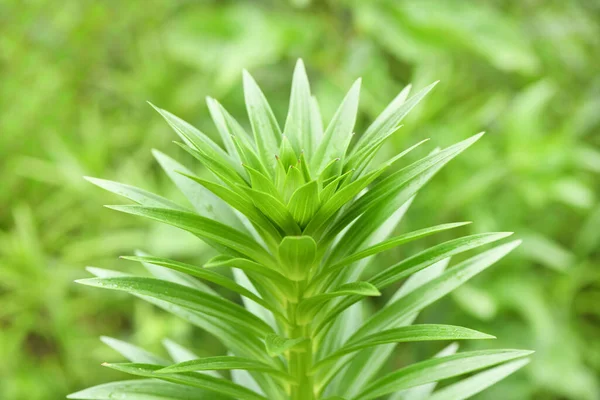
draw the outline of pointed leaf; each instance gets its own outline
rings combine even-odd
[[[240,370],[261,371],[273,375],[284,378],[289,381],[293,381],[293,378],[287,372],[273,368],[272,366],[253,359],[231,356],[216,356],[197,359],[192,360],[169,366],[165,368],[155,371],[156,374],[167,374],[187,372],[215,370]]]
[[[273,165],[275,161],[275,156],[278,152],[279,144],[281,140],[281,131],[273,113],[264,95],[254,80],[247,71],[243,70],[243,80],[245,101],[256,144],[262,161],[269,172],[273,172]]]
[[[173,283],[150,278],[136,277],[115,277],[113,278],[94,278],[78,280],[77,282],[86,285],[131,293],[155,298],[215,317],[220,318],[243,329],[256,335],[264,336],[272,331],[263,321],[251,314],[244,308],[228,300],[187,287]]]
[[[204,389],[215,392],[219,395],[230,396],[242,400],[267,400],[265,397],[225,379],[218,378],[204,374],[195,373],[191,372],[178,374],[156,374],[155,372],[163,367],[150,364],[132,363],[127,364],[103,364],[103,365],[116,370],[134,375],[161,379],[171,382]]]
[[[188,211],[185,208],[167,199],[142,189],[133,186],[107,180],[89,177],[84,177],[85,179],[99,187],[116,194],[129,199],[141,205],[153,207],[158,207],[167,208],[184,211]]]
[[[431,382],[439,381],[475,371],[509,361],[525,357],[531,354],[531,351],[515,350],[488,350],[467,352],[445,357],[432,359],[414,364],[387,375],[375,381],[357,396],[353,400],[368,400],[377,398],[395,391],[409,388]]]
[[[524,359],[506,363],[475,375],[443,388],[437,391],[430,396],[427,400],[461,400],[469,398],[474,395],[493,385],[528,364],[531,359]]]
[[[240,212],[250,220],[258,228],[269,235],[273,239],[278,242],[280,241],[281,235],[274,226],[254,205],[249,199],[229,189],[222,185],[202,179],[192,175],[185,175],[184,175],[200,184],[206,188],[228,204]]]
[[[341,260],[330,267],[326,269],[331,272],[350,264],[359,260],[379,253],[393,248],[411,241],[431,235],[440,232],[469,224],[471,222],[460,222],[458,223],[453,223],[443,224],[411,232],[391,238],[353,254]]]
[[[255,359],[272,360],[264,353],[264,345],[258,337],[253,336],[252,332],[244,327],[233,326],[227,321],[205,314],[153,297],[135,293],[131,294],[142,299],[179,317],[193,325],[201,328],[208,332],[225,345],[229,349],[237,354],[257,358]],[[98,268],[88,267],[87,270],[94,275],[101,278],[122,277],[129,276],[120,272]]]
[[[316,295],[306,298],[299,303],[296,318],[299,323],[306,323],[310,321],[319,308],[332,299],[347,295],[370,296],[380,296],[381,294],[377,288],[368,282],[352,282],[340,286],[329,292]]]
[[[298,188],[292,195],[288,204],[288,208],[295,221],[296,221],[301,228],[305,226],[309,222],[320,206],[318,181],[314,180]]]
[[[312,160],[312,168],[317,174],[321,173],[326,165],[333,159],[338,158],[343,159],[345,155],[351,139],[357,115],[360,89],[362,79],[358,79],[353,85],[337,110],[332,119],[324,134],[320,144]]]
[[[182,272],[216,284],[233,291],[252,300],[266,308],[276,312],[272,306],[256,295],[245,288],[239,285],[234,281],[218,273],[202,268],[197,267],[189,264],[163,258],[146,256],[147,257],[133,256],[123,256],[122,258],[134,261],[149,263]]]
[[[269,194],[248,188],[242,188],[247,195],[247,196],[251,198],[255,206],[266,216],[285,232],[290,235],[295,235],[300,234],[301,230],[291,214],[286,207],[280,200]]]
[[[278,253],[283,266],[286,271],[286,276],[290,279],[299,281],[306,279],[311,268],[315,260],[317,249],[315,241],[309,236],[286,236],[280,244]]]
[[[302,349],[302,345],[306,343],[309,339],[307,338],[300,338],[290,339],[282,337],[276,334],[269,334],[265,339],[265,346],[268,354],[272,357],[276,357],[287,351],[299,351]]]
[[[375,314],[352,336],[351,340],[356,340],[367,335],[385,328],[389,326],[391,322],[403,316],[408,316],[434,302],[493,264],[517,247],[521,242],[517,240],[494,248],[469,259],[453,267],[445,272],[439,277],[427,283],[409,294],[386,306]]]
[[[200,400],[222,400],[229,399],[228,396],[217,394],[213,392],[193,387],[152,379],[142,379],[138,380],[129,380],[104,384],[88,388],[78,392],[68,395],[67,399],[92,400],[120,399],[135,400],[187,400],[191,399]]]
[[[123,341],[110,337],[102,336],[101,341],[115,350],[131,362],[156,364],[161,365],[169,365],[168,361],[149,352],[139,347]]]
[[[312,153],[313,146],[311,132],[311,96],[309,83],[304,64],[301,59],[299,59],[294,70],[288,115],[286,121],[284,131],[285,135],[289,138],[296,152],[299,153],[304,149]]]
[[[415,325],[381,331],[355,341],[347,343],[334,353],[316,363],[311,370],[315,371],[325,367],[345,355],[362,349],[392,343],[430,341],[453,340],[463,340],[492,339],[495,337],[476,331],[458,326],[446,325]]]
[[[437,81],[426,87],[405,101],[405,99],[411,86],[408,86],[396,97],[371,125],[357,143],[355,148],[359,149],[367,146],[380,137],[385,135],[390,131],[395,129],[406,115],[428,94],[439,81]]]
[[[234,252],[234,254],[243,254],[256,260],[268,264],[273,262],[272,257],[259,245],[250,237],[228,226],[204,217],[195,214],[173,210],[158,208],[138,206],[108,206],[109,208],[135,215],[141,216],[162,222],[188,231],[199,237],[208,239],[226,247]]]

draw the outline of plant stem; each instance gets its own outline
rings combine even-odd
[[[298,303],[288,303],[287,311],[289,324],[288,331],[288,337],[294,339],[294,338],[305,337],[310,339],[301,349],[288,351],[289,373],[296,378],[298,385],[292,385],[291,392],[291,400],[315,400],[313,377],[309,373],[312,363],[312,335],[309,325],[297,325],[296,313]],[[305,282],[298,282],[296,286],[298,294],[298,302],[302,299],[305,286]]]

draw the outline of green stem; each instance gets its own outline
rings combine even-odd
[[[288,337],[293,338],[306,337],[311,338],[300,351],[293,350],[288,353],[289,373],[296,378],[298,384],[291,387],[291,400],[315,400],[313,378],[309,373],[312,363],[312,336],[309,325],[298,325],[296,319],[297,303],[288,303],[287,311],[287,315],[289,323],[288,330]],[[296,286],[299,302],[302,298],[305,287],[305,282],[298,282]]]

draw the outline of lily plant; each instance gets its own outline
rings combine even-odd
[[[411,86],[406,87],[361,135],[353,135],[359,105],[360,79],[353,84],[329,123],[324,127],[317,102],[311,94],[304,64],[299,60],[294,72],[289,109],[283,130],[254,79],[244,71],[243,84],[250,129],[245,128],[212,97],[206,101],[221,141],[217,142],[168,111],[154,107],[179,136],[178,145],[192,155],[212,176],[202,178],[160,151],[153,152],[158,162],[191,204],[182,205],[137,187],[89,177],[90,182],[133,201],[135,205],[108,206],[113,209],[165,223],[195,234],[218,254],[201,266],[140,252],[123,258],[144,264],[150,276],[132,276],[116,271],[89,267],[94,278],[78,280],[82,284],[130,293],[190,322],[223,342],[229,354],[200,358],[191,350],[166,339],[169,360],[117,339],[102,338],[129,361],[105,365],[140,378],[104,384],[69,395],[73,399],[185,399],[298,400],[337,399],[446,400],[467,399],[527,364],[530,350],[484,350],[457,352],[456,341],[493,339],[487,334],[463,327],[439,324],[413,324],[419,312],[508,254],[520,241],[500,242],[511,234],[506,232],[479,233],[444,241],[385,266],[376,255],[414,241],[461,227],[468,222],[451,222],[395,235],[396,229],[418,192],[445,165],[476,142],[482,133],[443,149],[434,149],[416,162],[404,163],[404,156],[426,142],[421,142],[383,162],[379,152],[410,110],[430,92],[435,83],[410,96]],[[450,343],[444,350],[428,359],[391,371],[384,369],[398,344],[436,340]],[[385,303],[369,314],[363,302],[386,291]],[[440,389],[435,383],[465,375]],[[451,263],[451,257],[459,255],[461,262]],[[230,300],[232,292],[239,296],[239,301]]]

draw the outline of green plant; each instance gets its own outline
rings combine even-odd
[[[472,396],[525,365],[530,351],[512,350],[480,350],[454,354],[456,347],[451,345],[435,357],[377,377],[397,343],[494,338],[489,335],[459,326],[412,324],[420,310],[439,299],[506,255],[521,242],[517,240],[496,246],[447,268],[450,258],[506,238],[511,233],[499,232],[469,235],[439,243],[388,267],[372,265],[377,254],[416,240],[463,226],[466,222],[448,223],[391,236],[419,190],[446,164],[480,138],[481,133],[447,148],[437,149],[408,166],[397,168],[400,159],[425,141],[375,166],[376,154],[399,128],[402,118],[434,87],[434,83],[408,98],[410,87],[405,88],[355,142],[351,143],[357,113],[360,79],[353,85],[327,127],[323,129],[317,102],[311,94],[304,66],[300,60],[294,73],[288,116],[282,133],[264,96],[250,75],[244,72],[244,89],[252,136],[213,98],[206,101],[222,141],[223,147],[187,123],[164,110],[156,108],[181,138],[180,146],[196,158],[216,179],[201,178],[164,154],[154,152],[162,167],[194,207],[194,212],[160,196],[129,185],[92,178],[92,182],[139,204],[109,207],[168,224],[193,233],[220,253],[201,267],[141,253],[123,258],[143,263],[154,278],[126,275],[117,271],[89,268],[96,278],[78,280],[81,284],[128,292],[170,312],[215,335],[228,349],[231,355],[203,358],[172,342],[165,343],[173,361],[169,361],[127,343],[108,338],[104,340],[131,362],[105,366],[149,379],[107,383],[68,396],[75,399],[144,398],[148,395],[166,399],[215,398],[310,400],[324,398],[366,400],[388,395],[393,399],[462,399]],[[406,279],[386,304],[368,318],[362,307],[362,301]],[[484,371],[434,391],[436,382],[485,369]],[[206,282],[241,295],[244,307],[226,298]],[[232,380],[226,379],[218,371],[230,371]],[[232,268],[233,279],[221,272]]]

